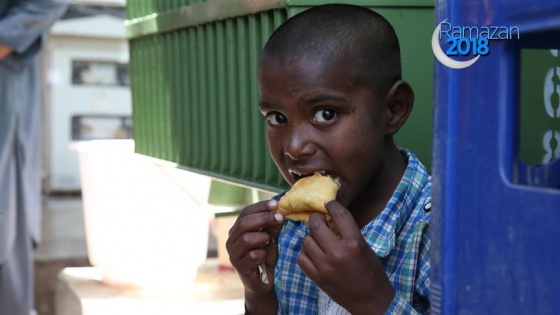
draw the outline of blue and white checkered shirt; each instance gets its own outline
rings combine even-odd
[[[386,314],[428,314],[430,307],[429,301],[430,287],[430,259],[429,255],[430,239],[429,233],[431,200],[431,178],[426,169],[412,152],[404,150],[408,157],[408,165],[404,175],[385,209],[372,221],[362,228],[362,235],[380,259],[389,279],[397,292]],[[279,259],[275,269],[275,288],[279,303],[279,314],[349,314],[346,310],[334,302],[311,281],[302,271],[297,264],[297,258],[302,250],[301,241],[309,232],[305,222],[287,220],[279,236]]]

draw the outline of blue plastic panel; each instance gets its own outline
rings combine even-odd
[[[436,24],[448,18],[454,25],[493,25],[516,26],[520,28],[520,40],[491,41],[491,54],[481,57],[473,66],[458,70],[449,68],[436,61],[435,101],[434,108],[434,154],[433,158],[434,204],[433,241],[432,253],[433,269],[432,314],[560,314],[560,184],[560,160],[544,166],[526,166],[519,160],[519,104],[520,60],[521,50],[527,48],[560,49],[560,1],[500,0],[464,1],[438,1],[436,5]]]

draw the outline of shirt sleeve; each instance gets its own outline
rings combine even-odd
[[[21,0],[15,2],[15,5],[9,9],[4,17],[0,19],[0,45],[7,46],[13,49],[16,54],[22,54],[46,33],[58,18],[63,14],[66,7],[66,0]]]

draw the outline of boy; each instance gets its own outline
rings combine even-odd
[[[398,314],[429,313],[429,235],[431,179],[424,167],[412,152],[397,148],[392,137],[405,122],[412,108],[414,97],[412,89],[401,77],[399,44],[395,32],[385,19],[368,9],[347,5],[324,5],[312,8],[288,20],[276,30],[265,46],[259,63],[258,76],[261,111],[266,118],[269,148],[275,163],[287,181],[292,185],[303,176],[321,171],[340,180],[341,186],[335,201],[328,201],[326,207],[333,219],[332,227],[328,225],[320,214],[313,214],[307,222],[287,220],[275,212],[277,200],[259,202],[245,208],[232,228],[226,245],[232,263],[244,285],[247,314]],[[259,266],[265,263],[269,284],[260,281]]]

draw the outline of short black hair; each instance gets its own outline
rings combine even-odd
[[[400,49],[397,36],[392,26],[384,17],[369,9],[359,6],[343,4],[327,4],[313,7],[292,17],[275,30],[264,47],[261,55],[260,62],[273,61],[288,65],[296,59],[315,59],[336,58],[348,54],[351,61],[349,70],[351,75],[371,87],[379,96],[384,97],[392,85],[401,78],[401,70]]]

